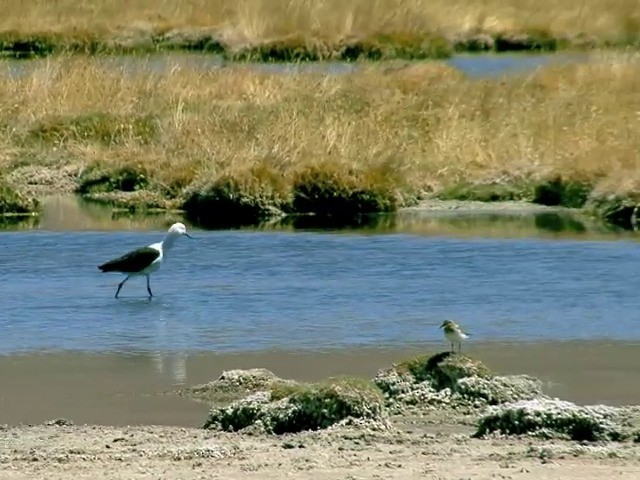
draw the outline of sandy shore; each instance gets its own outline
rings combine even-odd
[[[191,479],[217,478],[230,479],[268,479],[285,478],[318,479],[401,479],[412,478],[445,479],[560,479],[568,478],[599,479],[609,476],[624,479],[640,478],[640,444],[632,441],[616,442],[582,442],[523,437],[488,436],[482,439],[471,438],[476,429],[476,416],[435,408],[405,409],[381,420],[354,426],[335,425],[325,430],[281,435],[260,433],[256,430],[232,433],[193,427],[138,423],[134,426],[109,424],[108,408],[95,405],[91,423],[74,425],[72,419],[0,426],[0,479],[90,479],[101,478],[124,479],[170,478]],[[47,399],[47,395],[27,395],[15,381],[8,383],[0,394],[3,410],[13,404],[6,391],[15,390],[27,405],[29,396]],[[295,372],[308,364],[287,356],[288,373],[298,377]],[[54,375],[51,382],[66,388],[68,400],[73,403],[80,389],[70,390]],[[176,415],[181,406],[176,402],[171,409],[163,410],[167,421],[180,421]],[[592,390],[583,400],[597,400],[596,385],[604,383],[586,379]],[[326,364],[322,369],[323,375],[346,361],[346,357],[338,355],[334,364]],[[204,364],[210,376],[212,362],[219,368],[227,364],[206,357]],[[259,359],[274,366],[284,358],[263,356]],[[147,408],[152,410],[161,404],[152,402],[153,396],[142,395],[148,400]],[[17,374],[21,367],[14,357],[12,371]],[[322,358],[312,355],[313,364],[322,364]],[[51,402],[61,407],[61,401],[50,395]],[[590,364],[586,371],[598,370],[597,364]],[[243,363],[229,358],[227,362],[236,366]],[[152,380],[147,387],[153,390],[159,386]],[[485,349],[484,356],[492,357],[491,350]],[[572,355],[576,355],[581,349],[571,348]],[[257,358],[243,360],[255,364]],[[495,351],[492,363],[498,363]],[[31,419],[38,410],[31,409]],[[95,400],[105,395],[106,389]]]
[[[495,439],[481,440],[469,438],[470,429],[427,423],[399,425],[399,431],[366,434],[344,428],[279,437],[220,433],[198,429],[151,426],[118,428],[101,426],[21,426],[0,429],[0,479],[66,479],[125,478],[129,479],[166,478],[195,479],[213,478],[236,479],[269,479],[284,478],[317,479],[396,479],[417,478],[440,479],[562,479],[566,478],[599,479],[612,476],[623,479],[634,479],[640,476],[640,448],[631,444],[582,445],[572,442],[513,439]]]

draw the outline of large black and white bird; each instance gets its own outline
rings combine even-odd
[[[169,229],[165,239],[161,242],[155,243],[148,246],[139,248],[103,264],[97,267],[103,272],[118,272],[126,275],[126,277],[118,286],[115,296],[117,298],[120,291],[127,280],[132,276],[146,276],[149,299],[153,296],[150,286],[150,275],[158,270],[161,266],[166,256],[167,251],[173,247],[176,240],[182,235],[192,238],[187,232],[184,224],[180,223],[175,223]]]

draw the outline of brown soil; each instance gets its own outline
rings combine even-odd
[[[613,475],[622,479],[636,479],[640,474],[640,450],[632,444],[584,446],[569,442],[511,439],[472,440],[465,432],[453,432],[445,426],[417,425],[411,430],[395,430],[369,433],[343,428],[323,432],[305,433],[284,437],[250,436],[174,427],[34,426],[11,427],[0,430],[0,479],[64,479],[125,478],[129,479],[164,478],[196,479],[213,478],[236,479],[274,479],[278,478],[323,479],[394,479],[419,478],[442,479],[561,479],[566,478],[599,479]]]

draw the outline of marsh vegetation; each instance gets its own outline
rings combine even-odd
[[[587,205],[619,212],[621,208],[634,209],[640,179],[638,165],[640,117],[640,56],[633,54],[595,54],[588,62],[544,67],[533,73],[498,79],[469,80],[456,70],[438,62],[415,64],[369,64],[347,74],[265,72],[242,66],[205,71],[175,67],[159,72],[108,67],[89,57],[52,58],[25,76],[0,75],[0,163],[7,182],[23,193],[32,193],[34,184],[72,188],[90,198],[129,208],[185,208],[196,221],[209,222],[213,211],[224,211],[233,219],[248,222],[282,213],[312,213],[347,217],[369,212],[391,211],[429,196],[475,200],[525,200],[576,207]]]
[[[88,53],[116,52],[120,53],[180,49],[213,52],[237,60],[251,59],[265,61],[370,58],[435,58],[449,55],[454,51],[521,51],[637,45],[640,38],[640,4],[623,0],[571,0],[562,2],[521,0],[491,0],[480,2],[469,0],[354,0],[347,2],[335,0],[182,0],[173,2],[146,0],[99,0],[95,1],[59,0],[53,3],[41,0],[26,3],[15,0],[5,0],[3,4],[3,16],[0,22],[0,51],[7,55],[23,57],[66,51]]]

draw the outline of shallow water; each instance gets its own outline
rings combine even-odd
[[[290,378],[300,381],[319,381],[331,376],[354,375],[370,378],[382,367],[426,351],[437,352],[438,345],[429,344],[414,348],[356,348],[319,352],[297,351],[221,353],[149,353],[131,354],[61,353],[0,356],[0,377],[2,384],[0,391],[0,424],[38,423],[58,417],[68,418],[79,424],[92,423],[123,425],[150,424],[178,425],[196,427],[202,425],[209,407],[173,394],[178,386],[202,384],[218,377],[223,371],[238,368],[267,368],[283,378]],[[637,403],[640,392],[640,371],[637,367],[638,346],[627,342],[578,341],[580,342],[508,343],[499,342],[470,344],[465,352],[486,363],[494,372],[502,374],[529,374],[541,379],[548,394],[579,403],[602,403],[618,405]]]
[[[113,298],[119,275],[98,273],[96,265],[131,248],[157,241],[179,214],[138,217],[112,214],[111,210],[65,197],[47,199],[42,218],[0,232],[0,385],[0,423],[35,422],[62,415],[78,422],[118,424],[155,423],[198,426],[206,414],[206,407],[166,393],[178,385],[200,383],[216,378],[225,368],[269,367],[282,376],[311,381],[337,374],[373,375],[377,369],[414,353],[446,349],[438,326],[444,318],[455,318],[474,334],[464,350],[499,372],[532,374],[544,379],[547,392],[577,402],[633,403],[640,394],[640,372],[634,360],[640,352],[636,272],[640,257],[636,232],[613,233],[601,226],[562,212],[491,208],[476,212],[406,210],[397,215],[378,217],[360,228],[321,229],[307,222],[263,225],[257,228],[205,231],[189,225],[195,240],[180,239],[165,266],[151,281],[156,296],[148,302],[143,279],[131,279],[124,287],[120,301]]]
[[[526,72],[545,65],[584,61],[589,56],[579,53],[505,53],[503,54],[458,54],[441,62],[451,65],[471,77],[479,78]],[[158,53],[160,54],[110,56],[100,57],[106,67],[124,70],[132,73],[142,71],[154,73],[163,73],[175,68],[206,71],[230,67],[240,64],[224,61],[220,56],[194,53]],[[284,74],[317,72],[331,74],[342,74],[357,71],[360,67],[358,63],[348,62],[312,62],[290,63],[249,63],[255,70]],[[34,70],[50,64],[51,59],[20,60],[6,59],[0,60],[0,74],[18,77],[31,74]]]
[[[2,273],[0,281],[4,309],[0,313],[0,354],[34,351],[80,350],[94,352],[183,352],[204,351],[225,352],[302,349],[315,350],[369,346],[397,347],[439,341],[441,333],[437,327],[444,318],[455,318],[474,334],[474,340],[544,341],[585,339],[640,340],[637,322],[640,304],[635,277],[640,254],[635,234],[617,235],[578,229],[561,231],[546,228],[539,215],[504,216],[488,214],[486,224],[467,223],[483,215],[406,214],[368,228],[326,231],[298,230],[291,226],[240,230],[194,231],[195,240],[180,239],[162,270],[151,278],[155,297],[148,301],[143,279],[131,279],[124,287],[119,300],[112,298],[121,275],[100,273],[95,266],[128,250],[160,240],[169,220],[161,217],[141,231],[123,225],[116,231],[99,228],[59,232],[45,209],[44,229],[0,232]],[[496,229],[500,224],[524,227],[527,237]]]

